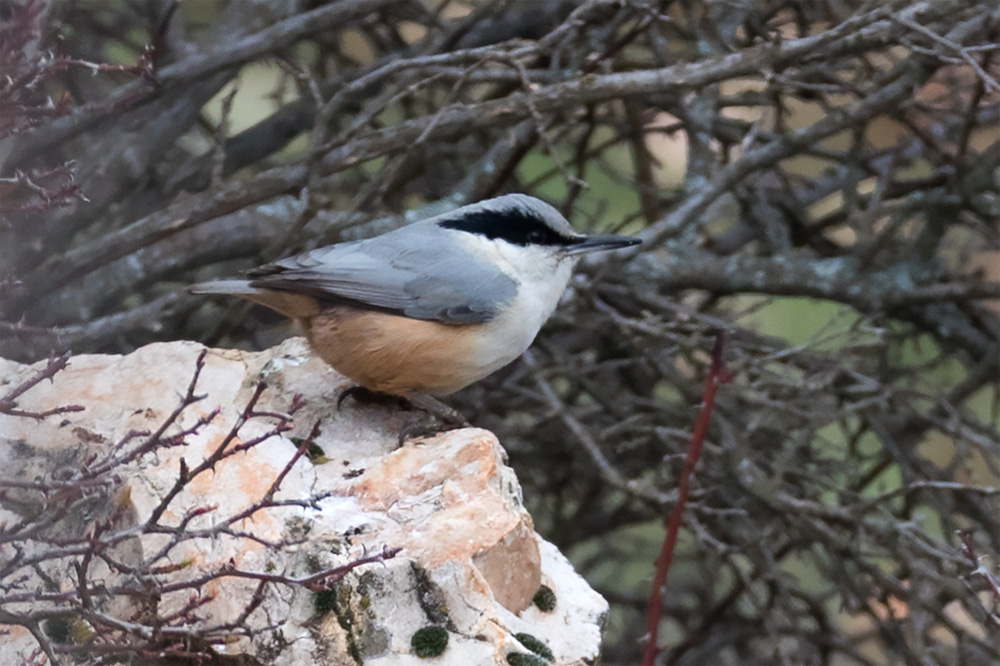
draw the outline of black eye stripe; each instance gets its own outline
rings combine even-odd
[[[514,209],[501,212],[493,211],[480,211],[468,213],[454,219],[441,221],[437,224],[443,228],[452,229],[481,235],[490,239],[501,239],[516,245],[525,246],[529,244],[555,246],[569,246],[580,242],[577,238],[563,236],[550,228],[545,222],[535,215],[526,211]]]

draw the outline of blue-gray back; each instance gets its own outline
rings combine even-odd
[[[439,227],[432,220],[412,224],[374,238],[328,246],[275,262],[254,270],[249,274],[252,286],[310,295],[322,301],[344,303],[368,309],[375,309],[418,319],[439,321],[450,324],[475,324],[490,321],[516,297],[517,285],[513,279],[487,262],[478,261],[459,246],[452,232]]]

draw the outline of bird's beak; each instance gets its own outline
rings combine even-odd
[[[634,237],[610,235],[593,235],[589,236],[580,237],[579,240],[566,248],[566,253],[572,255],[623,248],[640,244],[643,241]]]

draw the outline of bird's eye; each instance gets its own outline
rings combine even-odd
[[[529,243],[536,244],[542,244],[545,240],[546,236],[543,231],[534,230],[527,233],[527,239]]]

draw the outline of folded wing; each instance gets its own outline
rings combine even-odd
[[[357,307],[450,324],[477,324],[492,320],[516,295],[517,283],[500,270],[484,262],[478,262],[464,252],[449,251],[451,240],[439,234],[436,226],[424,226],[421,230],[412,225],[373,239],[340,244],[318,249],[258,268],[249,274],[251,286],[308,295],[325,302],[342,303]]]

